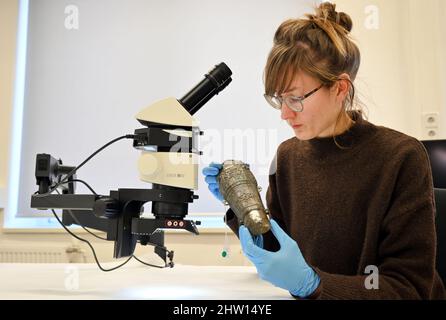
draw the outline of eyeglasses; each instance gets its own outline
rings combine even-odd
[[[281,110],[284,101],[288,107],[292,110],[296,112],[302,112],[303,110],[303,101],[315,93],[320,89],[324,86],[323,85],[319,86],[319,87],[304,95],[299,97],[293,96],[282,97],[280,96],[273,96],[265,94],[264,93],[264,97],[269,104],[274,108],[280,110]]]

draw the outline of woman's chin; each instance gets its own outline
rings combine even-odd
[[[314,137],[313,135],[309,134],[309,133],[299,129],[294,129],[294,132],[297,139],[300,140],[304,141],[313,139]]]

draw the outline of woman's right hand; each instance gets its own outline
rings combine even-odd
[[[208,187],[211,192],[218,200],[223,201],[224,201],[224,199],[220,192],[219,187],[217,180],[217,176],[222,168],[222,164],[212,162],[209,166],[203,168],[202,172],[205,177],[205,181],[208,185]]]

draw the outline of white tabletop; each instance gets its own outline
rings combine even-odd
[[[292,299],[288,292],[259,279],[254,267],[229,267],[176,265],[172,268],[158,269],[145,266],[133,260],[120,269],[110,272],[103,272],[94,264],[0,264],[0,299],[130,299],[158,299],[167,300],[208,299],[212,300],[243,299]],[[104,267],[113,267],[116,263],[104,264]]]

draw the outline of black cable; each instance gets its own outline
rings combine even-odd
[[[78,220],[76,216],[74,215],[70,209],[66,209],[69,213],[73,219],[76,223],[78,225],[82,228],[87,232],[93,236],[99,239],[104,240],[108,240],[108,239],[101,237],[92,232],[81,224]],[[62,184],[67,184],[71,182],[79,182],[84,184],[93,194],[98,195],[90,185],[86,182],[80,179],[72,179],[74,180],[66,181]],[[56,188],[55,190],[59,195],[60,193]]]
[[[120,140],[125,139],[134,139],[136,135],[129,134],[122,136],[118,137],[107,143],[97,150],[65,176],[65,178],[59,182],[51,189],[45,193],[39,194],[38,192],[34,193],[34,197],[43,197],[48,195],[55,191],[59,193],[57,189],[60,185],[65,184],[71,182],[80,182],[84,184],[93,194],[97,195],[93,188],[92,188],[84,181],[79,179],[67,180],[73,175],[84,165],[92,158],[104,149],[110,145]],[[115,270],[121,267],[134,258],[141,263],[148,266],[159,268],[164,268],[168,266],[158,266],[147,263],[142,261],[133,255],[131,256],[122,264],[110,269],[104,269],[100,264],[97,258],[96,253],[93,247],[89,241],[82,238],[76,235],[69,230],[62,222],[57,215],[53,208],[51,210],[53,214],[61,226],[71,235],[77,239],[81,241],[86,243],[92,251],[95,261],[98,266],[102,271],[107,272]],[[81,224],[79,222],[73,213],[69,209],[67,210],[75,222],[90,234],[99,239],[104,240],[109,240],[98,236],[89,230]],[[167,249],[158,245],[154,244],[156,246],[162,249],[171,254]],[[168,265],[173,266],[172,261]]]
[[[66,182],[68,178],[72,176],[74,174],[84,165],[92,158],[104,149],[110,145],[120,140],[125,139],[134,139],[136,135],[130,134],[129,134],[116,138],[111,141],[107,143],[97,150],[86,159],[79,165],[72,170],[71,172],[66,175],[64,179],[59,182],[51,189],[45,193],[34,195],[37,197],[43,197],[48,195],[52,193],[58,187],[62,184]]]
[[[55,209],[51,209],[52,212],[55,217],[61,226],[71,235],[77,239],[83,242],[87,243],[87,244],[90,248],[92,251],[95,261],[98,266],[102,271],[107,272],[115,270],[121,267],[130,261],[133,257],[134,256],[130,256],[126,261],[119,265],[110,269],[104,269],[100,264],[97,258],[96,253],[93,247],[89,241],[82,238],[76,235],[69,230],[62,222],[59,218],[54,210]]]
[[[101,240],[109,241],[107,240],[109,239],[99,236],[92,232],[81,224],[79,222],[75,216],[72,212],[71,210],[68,210],[69,213],[73,219],[76,223],[78,225],[82,228],[87,232],[93,236]]]
[[[71,182],[79,182],[85,185],[94,195],[98,195],[95,191],[88,183],[83,180],[79,179],[75,179],[67,181],[66,181],[61,184],[67,184]],[[32,195],[37,195],[40,193],[37,191]],[[55,189],[54,189],[54,190],[58,191]]]
[[[82,225],[77,218],[72,212],[70,209],[63,209],[68,211],[71,216],[76,223],[78,225],[82,228],[88,233],[97,238],[103,240],[108,241],[108,239],[106,238],[101,237],[91,231]],[[96,195],[98,195],[93,189],[93,188],[89,186],[86,182],[80,179],[74,179],[69,181],[63,182],[65,183],[74,182],[78,182],[82,183],[89,188],[90,191]],[[159,248],[165,251],[166,253],[171,254],[171,251],[170,251],[166,248],[156,244],[152,243],[147,243],[157,248]],[[150,266],[162,268],[161,266],[152,265],[139,260],[135,255],[134,258],[143,264]],[[56,192],[60,194],[58,190],[56,188]]]
[[[104,238],[97,235],[82,225],[77,218],[70,209],[65,209],[63,210],[67,210],[73,219],[76,223],[78,225],[82,228],[87,232],[93,236],[99,239],[104,240],[109,240],[106,238]],[[59,195],[61,193],[56,189],[56,191]],[[72,181],[74,181],[73,179]],[[81,179],[80,181],[82,181]]]
[[[67,184],[71,182],[79,182],[85,185],[94,195],[98,195],[95,191],[89,184],[84,181],[80,179],[74,179],[72,180],[66,181],[62,184]]]
[[[143,264],[148,266],[160,268],[173,267],[173,260],[172,262],[173,255],[173,251],[168,250],[167,248],[154,243],[149,242],[149,243],[146,244],[149,245],[156,247],[154,248],[159,248],[164,251],[167,255],[169,257],[170,261],[169,263],[165,262],[165,267],[153,265],[146,262],[142,261],[134,255],[133,256],[135,259],[136,260]]]
[[[165,268],[169,266],[173,267],[173,263],[172,261],[169,263],[165,262],[165,266],[159,266],[151,264],[144,262],[139,259],[134,255],[133,256],[135,259],[136,260],[145,265],[158,268]],[[159,246],[159,245],[149,242],[148,244],[152,245],[163,250],[168,253],[168,256],[173,256],[172,252],[168,250],[167,249],[167,248]],[[122,210],[123,211],[125,212],[127,204],[128,206],[129,204],[129,202],[127,202],[124,206]]]
[[[138,258],[134,255],[130,256],[128,260],[127,260],[122,264],[118,266],[111,269],[103,269],[98,260],[94,249],[90,242],[84,239],[79,237],[73,233],[62,223],[57,215],[52,208],[53,214],[64,229],[71,235],[77,239],[84,242],[88,244],[91,249],[94,256],[96,262],[98,266],[101,270],[106,272],[115,270],[120,267],[127,263],[132,257],[139,262],[144,265],[157,268],[165,268],[169,266],[173,268],[173,263],[171,260],[168,264],[167,261],[164,266],[160,266],[151,264],[143,261]],[[64,209],[67,210],[73,219],[76,223],[78,225],[91,235],[99,239],[107,241],[109,240],[99,236],[92,232],[81,224],[75,216],[70,209]],[[156,247],[156,248],[160,248],[166,252],[168,256],[172,256],[172,252],[166,248],[159,245],[152,243],[148,243]],[[60,194],[60,193],[56,188],[56,192]],[[79,182],[85,182],[80,180]]]
[[[150,264],[141,260],[134,255],[133,254],[133,258],[142,264],[148,266],[162,269],[167,267],[166,266],[165,264],[165,266],[161,266]],[[168,251],[167,248],[166,251]]]

